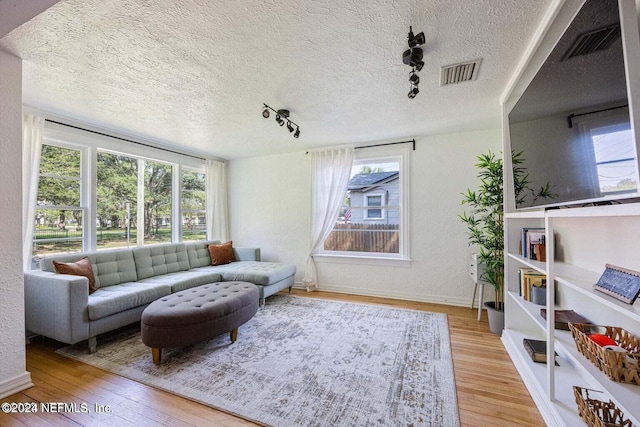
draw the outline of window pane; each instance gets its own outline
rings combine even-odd
[[[103,249],[132,246],[136,246],[137,183],[138,159],[117,154],[98,152],[97,157],[97,233],[96,240],[98,249]]]
[[[38,193],[37,198],[39,206],[80,206],[80,181],[75,179],[67,178],[58,178],[41,176],[39,180]]]
[[[33,254],[35,256],[49,254],[82,251],[83,247],[83,214],[82,210],[74,210],[36,209]]]
[[[78,179],[80,178],[80,151],[76,150],[48,145],[42,145],[40,168],[40,174],[46,174],[70,177]]]
[[[37,201],[37,206],[80,206],[80,151],[48,145],[42,145]]]
[[[171,241],[171,207],[172,200],[171,196],[172,184],[172,169],[170,165],[151,161],[146,161],[144,175],[144,229],[144,240],[145,244],[152,244]]]
[[[400,201],[400,161],[393,159],[372,159],[368,161],[358,161],[353,167],[344,205],[341,210],[333,230],[323,246],[325,251],[338,251],[389,254],[400,254],[400,223],[399,219]]]
[[[205,174],[196,172],[187,171],[183,171],[181,179],[182,191],[182,232],[183,240],[206,240],[206,218],[205,214],[206,204],[206,198],[205,186],[206,188]]]

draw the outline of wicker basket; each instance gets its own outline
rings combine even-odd
[[[576,344],[577,350],[598,367],[604,374],[614,381],[640,385],[640,340],[625,330],[618,327],[569,323],[569,326]],[[592,333],[603,334],[617,342],[620,347],[624,348],[627,352],[620,352],[608,350],[598,345],[590,339],[587,335]]]
[[[584,420],[589,427],[632,427],[632,422],[628,419],[624,420],[624,414],[612,401],[604,402],[589,397],[589,391],[596,391],[575,386],[573,388],[580,417]]]

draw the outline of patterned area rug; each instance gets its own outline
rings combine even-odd
[[[240,328],[237,342],[231,345],[228,333],[208,342],[177,349],[163,349],[162,364],[155,366],[152,361],[150,349],[141,343],[139,329],[135,327],[99,337],[97,353],[89,355],[85,342],[60,349],[59,353],[142,383],[174,393],[261,424],[277,426],[421,426],[459,427],[459,419],[447,319],[447,315],[379,306],[321,300],[301,297],[277,295],[268,299],[266,307],[259,310],[255,317]]]

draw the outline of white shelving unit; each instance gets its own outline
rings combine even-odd
[[[555,226],[569,223],[579,218],[604,221],[612,227],[616,227],[617,220],[636,221],[640,224],[640,204],[539,211],[535,215],[514,213],[506,214],[508,252],[505,270],[507,291],[505,328],[501,339],[545,420],[550,426],[574,426],[583,424],[578,415],[572,385],[601,390],[603,394],[594,396],[601,400],[612,400],[636,426],[640,426],[640,386],[614,382],[608,379],[603,373],[577,350],[574,340],[569,332],[554,329],[540,314],[542,306],[523,300],[518,291],[519,283],[517,273],[519,267],[534,268],[555,279],[547,281],[547,313],[557,309],[572,309],[596,323],[617,326],[621,325],[635,334],[640,334],[640,304],[629,305],[594,290],[593,285],[601,277],[599,273],[574,265],[549,259],[544,263],[528,260],[517,253],[517,245],[520,241],[520,232],[523,227],[538,226],[543,220],[546,225],[547,243],[553,242],[552,235],[562,235]],[[522,342],[524,338],[547,340],[548,353],[547,360],[552,360],[552,351],[558,352],[558,365],[534,363],[524,349]],[[610,252],[602,255],[615,264],[616,253]],[[583,251],[599,250],[597,240],[591,248],[579,248]],[[634,251],[640,255],[640,249],[625,247],[620,251]],[[593,267],[604,271],[604,264]],[[555,294],[563,296],[556,302]]]
[[[592,289],[608,263],[640,271],[640,203],[627,203],[619,205],[515,211],[510,157],[504,159],[505,177],[505,323],[502,341],[548,426],[580,426],[586,424],[580,419],[573,392],[573,385],[603,391],[591,396],[604,401],[612,400],[636,426],[640,427],[640,385],[613,382],[578,351],[570,332],[554,329],[554,310],[572,309],[596,324],[622,327],[640,337],[640,300],[631,306]],[[531,80],[583,2],[579,0],[553,0],[533,40],[511,82],[502,97],[504,153],[511,153],[508,124],[508,113]],[[519,293],[518,269],[522,267],[532,268],[547,275],[546,307],[523,300]],[[531,261],[519,254],[522,229],[526,227],[540,227],[545,229],[547,246],[546,262]],[[556,352],[558,365],[534,363],[523,346],[523,338],[546,340],[549,362]],[[630,102],[640,100],[640,92],[636,85],[631,89]],[[626,11],[626,19],[637,17],[624,1],[619,3]],[[632,116],[637,136],[640,122],[636,111]],[[547,308],[547,319],[542,318],[540,308]],[[636,137],[636,151],[640,151],[640,141]]]

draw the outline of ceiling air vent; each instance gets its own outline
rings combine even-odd
[[[469,81],[476,80],[478,75],[481,59],[464,62],[441,67],[440,80],[440,87]]]
[[[581,34],[578,37],[563,56],[561,61],[575,57],[590,54],[602,50],[604,50],[611,46],[621,36],[619,23]]]

